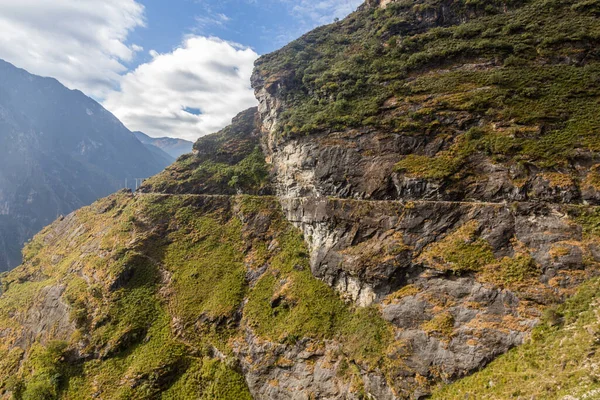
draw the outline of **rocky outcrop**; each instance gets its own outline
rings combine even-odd
[[[268,170],[265,163],[264,156],[260,150],[261,137],[260,132],[261,123],[256,106],[242,112],[233,119],[231,125],[216,133],[200,138],[194,145],[193,153],[182,156],[178,161],[169,167],[162,173],[145,181],[139,189],[142,193],[201,194],[233,195],[240,193],[267,195],[272,193]]]
[[[340,360],[336,360],[335,352],[340,350],[339,344],[334,343],[322,344],[309,341],[303,341],[291,346],[262,340],[251,332],[247,331],[243,339],[235,345],[236,352],[242,363],[242,367],[250,389],[256,398],[275,399],[306,400],[313,398],[326,399],[334,399],[343,398],[347,393],[350,399],[358,398],[350,393],[350,382],[344,382],[336,378]]]
[[[596,174],[591,168],[595,154],[581,151],[568,169],[547,171],[531,166],[503,165],[481,155],[474,155],[466,162],[469,166],[468,173],[442,179],[429,179],[411,175],[397,168],[397,164],[408,155],[420,154],[431,158],[449,145],[429,135],[408,135],[368,128],[328,131],[302,137],[283,137],[277,128],[278,115],[284,111],[283,101],[277,97],[277,87],[281,82],[267,84],[255,75],[254,83],[260,104],[259,110],[264,122],[264,146],[266,155],[274,170],[278,196],[287,197],[325,196],[373,200],[425,200],[491,202],[541,202],[600,205],[600,196],[598,190],[587,182]],[[450,123],[457,134],[468,131],[463,122],[457,119]],[[467,127],[482,121],[470,121]]]
[[[326,400],[342,399],[353,400],[362,398],[360,393],[356,393],[357,380],[341,378],[345,373],[348,366],[340,355],[342,349],[339,343],[331,342],[323,344],[305,340],[298,343],[293,346],[277,344],[261,340],[248,331],[244,339],[244,351],[238,354],[241,358],[244,371],[249,387],[255,398],[291,400],[309,400],[314,398]],[[392,400],[396,398],[393,391],[386,383],[380,374],[365,370],[360,370],[359,386],[363,387],[364,392],[377,399],[386,400]],[[247,362],[252,359],[252,363]]]
[[[414,202],[342,200],[311,198],[282,199],[283,206],[288,219],[302,229],[311,250],[311,268],[315,275],[362,305],[368,305],[375,301],[380,302],[389,294],[410,283],[426,269],[434,267],[419,257],[427,247],[451,235],[463,226],[476,222],[477,237],[485,238],[496,258],[514,255],[518,250],[515,246],[525,247],[541,269],[541,281],[547,283],[563,269],[583,268],[583,257],[591,257],[594,245],[583,240],[581,230],[569,215],[570,206],[542,206],[524,203],[509,205],[486,203],[435,202],[424,201]],[[553,249],[568,242],[567,254],[558,259],[550,255]]]
[[[396,337],[405,347],[400,352],[406,367],[394,377],[391,393],[389,383],[380,378],[370,392],[377,399],[419,397],[429,392],[419,379],[451,381],[483,367],[497,356],[522,343],[539,321],[542,309],[562,298],[599,270],[595,261],[591,265],[583,261],[594,259],[595,245],[583,239],[581,227],[574,222],[570,204],[595,203],[595,193],[582,194],[576,184],[557,184],[542,174],[531,173],[525,184],[516,184],[520,171],[497,165],[485,158],[478,160],[470,178],[434,181],[408,176],[394,167],[405,155],[417,153],[435,155],[440,145],[426,136],[411,136],[366,129],[329,132],[298,138],[282,138],[274,128],[282,102],[276,98],[277,83],[267,87],[257,86],[265,130],[265,151],[275,173],[275,185],[288,220],[301,229],[310,249],[311,269],[314,275],[328,284],[348,301],[362,307],[378,303],[383,317],[396,327]],[[463,272],[441,271],[422,256],[428,249],[474,220],[477,226],[474,240],[481,238],[489,244],[498,264],[504,257],[517,259],[523,250],[536,266],[536,272],[527,285],[507,285],[480,272],[470,271]],[[251,385],[258,398],[304,398],[304,393],[316,393],[318,398],[344,398],[337,386],[333,390],[327,377],[321,383],[322,369],[308,376],[302,358],[282,347],[279,352],[292,360],[288,369],[275,368],[249,374],[251,383],[262,374],[304,389],[294,396],[268,385]]]
[[[39,297],[36,303],[27,312],[22,323],[24,329],[22,338],[17,339],[15,345],[23,348],[27,348],[37,341],[43,344],[47,344],[48,340],[53,341],[59,340],[68,341],[75,330],[75,326],[70,319],[70,314],[71,308],[62,298],[65,288],[64,286],[56,285],[43,287],[40,291]]]
[[[407,367],[404,375],[397,377],[396,393],[408,393],[412,390],[420,391],[414,380],[416,375],[446,380],[462,376],[485,365],[496,356],[521,343],[538,321],[542,308],[554,302],[586,279],[598,272],[597,267],[586,266],[582,260],[593,258],[595,245],[583,239],[581,229],[569,215],[572,211],[569,206],[545,206],[523,203],[508,205],[487,203],[369,201],[314,198],[283,199],[282,203],[288,219],[302,229],[311,250],[312,273],[337,290],[348,300],[362,306],[379,303],[383,317],[397,328],[396,338],[407,345],[402,355]],[[484,238],[498,262],[490,271],[465,271],[459,272],[440,269],[435,260],[443,255],[425,256],[439,243],[466,225],[474,223],[478,238]],[[501,270],[500,259],[517,258],[523,247],[538,268],[526,285],[511,285],[490,276]],[[436,324],[447,324],[445,329]],[[471,257],[465,253],[458,257]]]

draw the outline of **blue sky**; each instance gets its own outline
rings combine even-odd
[[[172,0],[167,2],[163,0],[141,0],[146,9],[147,28],[136,29],[130,40],[148,49],[153,48],[160,52],[166,52],[181,41],[181,36],[185,34],[197,34],[215,36],[251,47],[261,55],[277,49],[293,38],[295,31],[299,33],[310,26],[302,16],[294,15],[293,5],[287,2],[263,0],[254,2],[241,0],[236,1],[196,0]]]
[[[71,89],[78,89],[100,102],[132,130],[140,130],[154,137],[169,136],[193,140],[222,128],[239,112],[257,103],[249,83],[254,61],[261,55],[276,50],[314,27],[332,22],[336,18],[342,18],[354,10],[364,0],[66,0],[20,0],[16,1],[0,1],[0,58],[37,75],[54,77]]]
[[[334,18],[342,18],[360,4],[363,0],[311,1],[261,0],[139,0],[145,6],[147,27],[136,30],[131,36],[131,41],[148,49],[154,49],[160,52],[166,52],[179,43],[183,34],[194,34],[214,36],[253,48],[259,54],[266,54],[279,48],[313,28],[320,25],[333,22]]]

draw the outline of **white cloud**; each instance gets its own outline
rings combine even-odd
[[[142,131],[152,136],[172,136],[193,140],[199,137],[216,131],[226,126],[238,112],[257,104],[250,86],[250,78],[254,62],[258,55],[251,49],[216,38],[197,36],[188,36],[180,48],[163,55],[151,50],[154,59],[124,76],[121,81],[121,90],[110,93],[103,104],[131,129]],[[195,115],[197,110],[201,111],[201,115]]]
[[[223,26],[232,20],[229,17],[223,13],[213,13],[208,11],[202,15],[195,16],[195,19],[198,25],[197,29],[203,30],[211,26]]]
[[[292,9],[292,13],[299,17],[309,26],[314,27],[318,25],[329,24],[333,22],[335,18],[343,18],[352,12],[356,10],[358,6],[365,2],[363,0],[301,0],[295,1]],[[285,0],[284,1],[289,2],[289,0]]]
[[[79,89],[97,98],[101,98],[118,85],[120,75],[127,71],[125,64],[133,59],[135,53],[142,50],[140,46],[127,44],[127,37],[133,29],[144,25],[144,7],[134,0],[0,0],[0,57],[35,74],[55,77],[68,87]]]

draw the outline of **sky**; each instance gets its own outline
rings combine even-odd
[[[276,50],[314,27],[333,22],[335,18],[342,18],[357,8],[364,0],[51,0],[0,0],[0,58],[37,75],[53,77],[71,89],[78,89],[97,100],[118,117],[129,129],[142,131],[153,137],[171,136],[191,140],[217,131],[227,125],[235,114],[257,104],[249,83],[254,61],[261,55]]]

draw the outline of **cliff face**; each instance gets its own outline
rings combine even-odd
[[[460,2],[423,2],[416,3],[392,2],[384,9],[365,8],[341,22],[315,31],[258,62],[253,79],[268,140],[268,155],[277,169],[280,193],[292,196],[316,195],[374,199],[417,199],[463,201],[537,201],[596,204],[595,170],[597,119],[593,110],[598,93],[597,16],[582,3],[560,2],[546,3],[532,2],[464,4]],[[566,18],[578,22],[574,24],[562,23]]]
[[[495,205],[506,210],[501,226],[490,218],[477,228],[478,236],[485,229],[499,229],[492,246],[496,255],[515,254],[514,242],[525,243],[544,272],[551,269],[547,253],[556,244],[550,235],[544,243],[530,246],[531,239],[518,237],[522,223],[509,209],[535,210],[533,224],[559,224],[549,210],[539,212],[538,204],[597,204],[596,173],[598,118],[589,106],[597,100],[597,17],[582,5],[558,2],[549,8],[537,2],[507,4],[491,2],[472,6],[458,2],[422,2],[411,6],[402,2],[369,3],[343,22],[313,32],[259,62],[253,78],[262,117],[267,156],[276,171],[277,193],[283,198],[307,197],[306,202],[284,202],[292,220],[297,222],[319,255],[313,257],[313,273],[333,285],[343,288],[350,277],[353,288],[366,284],[368,303],[392,290],[393,271],[369,282],[347,257],[333,254],[328,250],[362,242],[357,229],[336,229],[337,220],[328,221],[315,213],[314,199],[326,197],[384,201],[429,201],[433,209],[447,202],[468,204],[482,210]],[[581,24],[553,37],[557,15],[568,15]],[[472,217],[460,212],[447,226],[435,226],[434,236],[451,230]],[[376,295],[374,287],[385,288]],[[349,293],[356,299],[361,294]]]
[[[45,398],[392,399],[415,398],[483,398],[593,396],[597,381],[599,323],[597,313],[600,242],[597,179],[599,117],[598,8],[595,2],[541,1],[518,2],[370,1],[345,20],[310,33],[283,49],[258,61],[253,81],[260,107],[242,112],[228,128],[197,141],[193,152],[145,183],[137,194],[121,192],[52,224],[25,251],[25,264],[2,279],[0,386],[5,394],[25,398],[41,393]]]
[[[361,307],[377,303],[383,317],[395,327],[395,335],[411,349],[404,355],[407,369],[387,382],[410,381],[408,376],[449,379],[480,368],[496,355],[522,342],[539,319],[539,311],[597,272],[596,244],[576,222],[586,210],[582,205],[599,204],[595,178],[599,119],[592,110],[598,99],[598,14],[582,3],[492,2],[466,4],[461,2],[382,2],[368,3],[346,20],[310,33],[281,50],[258,61],[253,80],[262,115],[266,154],[275,171],[275,185],[288,219],[301,229],[311,251],[311,271],[345,298]],[[431,333],[431,324],[447,322],[449,337],[441,340]],[[566,17],[578,22],[572,26],[559,22]]]

